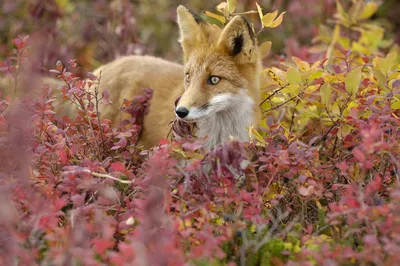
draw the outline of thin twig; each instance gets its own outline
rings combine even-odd
[[[327,136],[331,131],[338,123],[339,121],[340,123],[340,119],[339,119],[335,121],[333,125],[332,123],[332,125],[322,137],[319,141],[315,142],[312,146],[316,146],[320,144],[321,142],[325,141]]]
[[[263,113],[266,113],[279,108],[289,102],[294,100],[294,99],[298,98],[299,95],[297,95],[280,104],[276,106],[264,111]]]
[[[100,71],[97,84],[96,84],[95,88],[95,92],[96,110],[96,114],[97,118],[98,126],[100,130],[100,134],[102,149],[103,147],[103,152],[106,152],[107,150],[105,146],[105,142],[104,138],[103,129],[101,125],[101,122],[99,108],[99,103],[103,98],[105,96],[103,96],[99,99],[98,95],[99,93],[100,84],[101,80],[102,71]]]
[[[258,14],[258,11],[252,10],[250,11],[244,12],[232,13],[232,15],[239,15],[254,14]]]
[[[285,88],[286,88],[286,85],[276,90],[271,94],[264,99],[260,104],[261,107],[262,105],[263,104],[268,100],[278,93],[279,92]]]
[[[296,108],[299,103],[300,99],[299,98],[296,102],[296,103],[293,109],[293,113],[292,113],[290,126],[289,131],[290,132],[292,131],[293,123],[294,125],[294,120],[296,112]]]
[[[115,181],[117,181],[124,184],[132,184],[132,181],[127,180],[123,180],[112,176],[107,174],[103,174],[95,172],[91,172],[92,175],[98,177],[111,179]]]

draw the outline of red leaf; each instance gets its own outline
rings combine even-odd
[[[111,166],[110,166],[113,170],[121,172],[125,172],[125,165],[121,162],[115,162],[111,163]]]
[[[352,150],[352,152],[354,156],[358,161],[363,162],[365,161],[365,155],[361,150],[360,148],[356,147]]]
[[[93,241],[94,249],[98,254],[102,254],[108,249],[113,247],[114,246],[114,242],[109,240],[101,239],[94,239]]]
[[[68,157],[65,151],[66,150],[59,150],[58,153],[59,153],[59,157],[61,164],[66,164],[68,160]]]
[[[88,72],[87,75],[88,78],[93,81],[97,80],[99,78],[97,76],[90,72]]]

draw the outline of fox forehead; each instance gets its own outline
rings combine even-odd
[[[205,78],[212,75],[214,76],[218,76],[230,82],[233,86],[238,87],[246,87],[248,82],[246,80],[245,76],[241,72],[239,67],[232,58],[231,56],[223,55],[218,51],[206,50],[204,49],[194,50],[188,58],[188,60],[185,65],[185,73],[188,73],[194,77],[198,76],[204,79]]]

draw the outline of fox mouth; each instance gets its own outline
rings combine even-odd
[[[205,104],[200,107],[192,107],[189,109],[187,109],[188,111],[187,115],[186,115],[182,117],[179,112],[179,106],[176,110],[176,117],[180,120],[182,120],[189,123],[197,122],[197,121],[202,119],[210,115],[211,113],[211,111],[210,104],[206,103],[208,104]]]
[[[199,107],[192,107],[188,109],[185,107],[179,107],[178,104],[181,97],[178,97],[175,101],[175,113],[178,120],[181,120],[185,122],[192,123],[197,121],[205,117],[210,114],[209,109],[210,105],[211,104],[207,103]]]

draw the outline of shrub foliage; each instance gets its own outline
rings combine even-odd
[[[177,131],[175,140],[161,140],[159,146],[145,151],[136,145],[152,89],[144,89],[142,96],[126,100],[120,111],[132,114],[132,120],[120,122],[134,124],[128,129],[122,126],[112,128],[110,121],[103,120],[97,109],[98,101],[108,101],[108,95],[85,91],[86,84],[96,87],[101,78],[88,73],[86,81],[75,76],[77,65],[72,59],[67,66],[59,62],[51,72],[64,82],[64,86],[36,88],[23,84],[30,97],[16,97],[17,93],[2,94],[0,102],[0,190],[0,263],[6,265],[284,265],[394,265],[400,258],[400,145],[400,59],[398,46],[386,39],[383,27],[369,18],[376,12],[378,5],[372,1],[353,1],[351,6],[343,7],[338,0],[332,24],[320,26],[306,59],[295,57],[275,60],[273,65],[263,71],[263,118],[258,128],[249,128],[255,138],[249,143],[232,141],[209,152],[203,148],[202,140],[180,138]],[[28,64],[29,41],[26,36],[14,39],[14,55],[0,64],[0,69],[14,79],[16,91],[22,66]],[[218,12],[205,14],[215,23],[224,24],[236,11],[236,1],[227,1],[217,7]],[[254,11],[244,12],[259,14],[263,26],[255,32],[279,26],[284,15],[276,12],[266,13],[259,7]],[[63,117],[59,112],[66,102],[79,111],[74,118]],[[260,46],[266,54],[271,44],[265,43]],[[62,95],[63,103],[55,99],[54,94]]]

